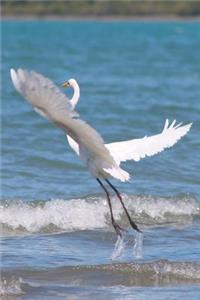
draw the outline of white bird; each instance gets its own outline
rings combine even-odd
[[[172,146],[191,129],[192,123],[182,126],[174,121],[170,125],[167,118],[162,133],[148,137],[145,136],[144,138],[106,144],[98,132],[85,122],[79,119],[77,114],[74,109],[80,98],[80,89],[75,79],[70,79],[62,84],[63,87],[71,87],[75,90],[71,101],[55,86],[51,80],[33,71],[18,69],[17,71],[11,68],[10,73],[12,81],[16,89],[34,108],[40,114],[53,122],[65,132],[70,146],[76,153],[84,163],[106,193],[111,216],[111,221],[117,235],[121,237],[123,229],[116,222],[114,218],[109,192],[101,180],[105,180],[109,186],[113,189],[119,199],[122,206],[133,229],[140,232],[139,228],[133,221],[130,216],[119,192],[107,178],[114,178],[124,182],[130,179],[130,174],[120,167],[120,163],[129,160],[138,161],[146,156],[151,156],[164,150]]]

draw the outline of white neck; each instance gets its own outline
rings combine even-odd
[[[77,84],[76,80],[72,79],[70,83],[74,90],[74,93],[72,99],[71,97],[71,102],[73,109],[74,109],[78,102],[80,97],[80,89],[78,83]]]

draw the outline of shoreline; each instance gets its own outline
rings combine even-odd
[[[159,21],[157,22],[166,21],[200,21],[200,15],[196,16],[188,16],[166,15],[158,15],[154,16],[150,15],[142,16],[116,16],[112,15],[102,16],[76,16],[78,15],[70,16],[55,15],[51,14],[53,15],[46,15],[42,16],[36,15],[13,15],[1,16],[1,21],[5,20],[12,21],[34,21],[38,20],[45,21],[60,21],[58,20],[65,21],[118,21]]]

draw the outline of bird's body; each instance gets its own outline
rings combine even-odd
[[[80,93],[80,89],[75,79],[71,79],[63,84],[64,87],[70,87],[74,88],[74,94],[71,101],[54,85],[52,81],[33,71],[28,71],[20,69],[17,70],[11,69],[11,76],[13,84],[19,93],[30,103],[31,103],[36,111],[53,122],[64,131],[67,137],[69,144],[99,183],[106,193],[110,210],[112,223],[118,235],[121,235],[122,228],[115,222],[112,209],[109,193],[101,181],[102,179],[106,181],[109,186],[114,190],[122,205],[132,227],[138,231],[138,227],[132,220],[117,189],[109,182],[108,178],[114,178],[124,182],[130,179],[130,174],[120,167],[120,163],[124,161],[131,160],[137,161],[146,156],[151,156],[163,150],[172,146],[183,136],[190,130],[192,124],[181,126],[181,124],[175,125],[175,121],[170,125],[167,119],[163,131],[159,134],[149,137],[145,137],[141,139],[135,139],[127,141],[105,144],[103,139],[97,131],[85,122],[77,118],[78,114],[73,110],[79,101]]]
[[[151,156],[156,154],[162,151],[167,148],[171,147],[183,136],[190,130],[192,123],[182,126],[181,127],[182,123],[176,124],[175,119],[170,125],[168,119],[166,119],[164,127],[161,133],[153,136],[135,139],[119,142],[104,144],[105,148],[108,150],[106,156],[111,155],[114,160],[113,170],[108,173],[104,174],[103,178],[109,177],[113,177],[122,181],[128,181],[130,178],[130,174],[124,170],[117,168],[116,165],[120,166],[121,162],[126,162],[124,161],[131,160],[138,161],[143,158],[147,156]],[[92,172],[93,168],[93,163],[87,164],[88,160],[90,161],[91,154],[88,155],[87,150],[80,145],[69,135],[67,135],[67,139],[70,146],[81,159],[84,163],[89,169],[94,177],[97,177],[95,173],[96,172]],[[74,95],[70,101],[74,110],[79,100],[80,94],[80,89],[75,79],[69,79],[70,86],[74,89]]]

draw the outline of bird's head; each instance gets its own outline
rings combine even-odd
[[[75,87],[77,84],[76,80],[72,78],[70,79],[69,80],[64,82],[61,86],[66,88],[71,87]]]

